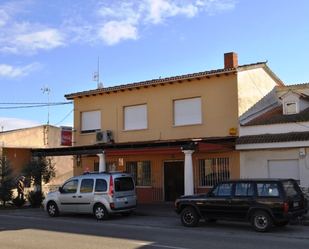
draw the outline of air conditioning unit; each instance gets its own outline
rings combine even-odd
[[[103,130],[101,131],[97,131],[96,134],[96,142],[99,143],[107,143],[111,142],[111,131],[109,130]]]

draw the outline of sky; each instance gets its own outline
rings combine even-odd
[[[305,0],[187,0],[16,0],[0,0],[0,132],[48,124],[56,126],[73,126],[73,104],[63,95],[97,89],[98,82],[94,80],[94,72],[99,72],[99,81],[107,87],[155,79],[219,69],[224,67],[224,53],[237,52],[239,65],[268,61],[266,65],[287,85],[309,83],[309,20],[308,15],[309,1]]]

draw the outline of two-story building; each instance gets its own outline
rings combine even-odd
[[[207,191],[217,180],[240,177],[240,154],[235,148],[235,141],[238,136],[238,124],[273,107],[277,103],[276,96],[276,86],[284,86],[282,82],[269,68],[264,62],[239,66],[237,53],[225,53],[224,58],[224,68],[172,77],[162,78],[146,81],[73,93],[64,96],[69,100],[74,100],[74,145],[69,151],[74,156],[74,176],[87,171],[128,171],[135,177],[139,202],[174,201],[177,196]],[[59,150],[58,154],[67,152]]]

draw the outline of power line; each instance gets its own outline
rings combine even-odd
[[[42,103],[0,103],[0,105],[23,105],[21,106],[14,106],[4,107],[0,107],[0,109],[11,109],[28,108],[34,108],[38,107],[53,106],[62,105],[73,104],[73,101],[69,101],[71,102],[60,102]]]

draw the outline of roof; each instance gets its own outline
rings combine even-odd
[[[289,91],[280,97],[278,98],[282,100],[283,99],[289,94],[291,93],[295,93],[295,94],[299,95],[300,98],[305,100],[309,100],[309,96],[303,93],[299,92],[299,91],[294,89],[290,89]]]
[[[154,79],[146,81],[139,82],[122,85],[104,88],[74,93],[64,95],[68,99],[73,99],[77,97],[87,96],[106,93],[122,91],[135,89],[139,89],[141,87],[147,88],[149,85],[154,87],[157,85],[172,84],[176,82],[188,81],[189,82],[194,79],[199,79],[204,77],[209,78],[212,76],[219,76],[223,74],[227,75],[231,73],[236,73],[242,71],[258,68],[262,68],[263,67],[276,79],[278,86],[284,86],[283,82],[269,69],[265,62],[258,62],[258,63],[243,65],[236,68],[229,68],[213,70],[195,73],[178,76],[169,77],[165,78]]]
[[[276,134],[272,134],[252,135],[239,137],[236,141],[236,145],[243,144],[251,144],[272,143],[290,142],[309,141],[309,132],[292,132],[288,133]]]
[[[296,114],[292,114],[286,115],[283,114],[283,106],[281,105],[277,107],[276,107],[265,113],[261,115],[242,125],[243,126],[254,126],[261,125],[280,124],[289,123],[308,122],[309,120],[309,108],[307,108],[300,112]]]

